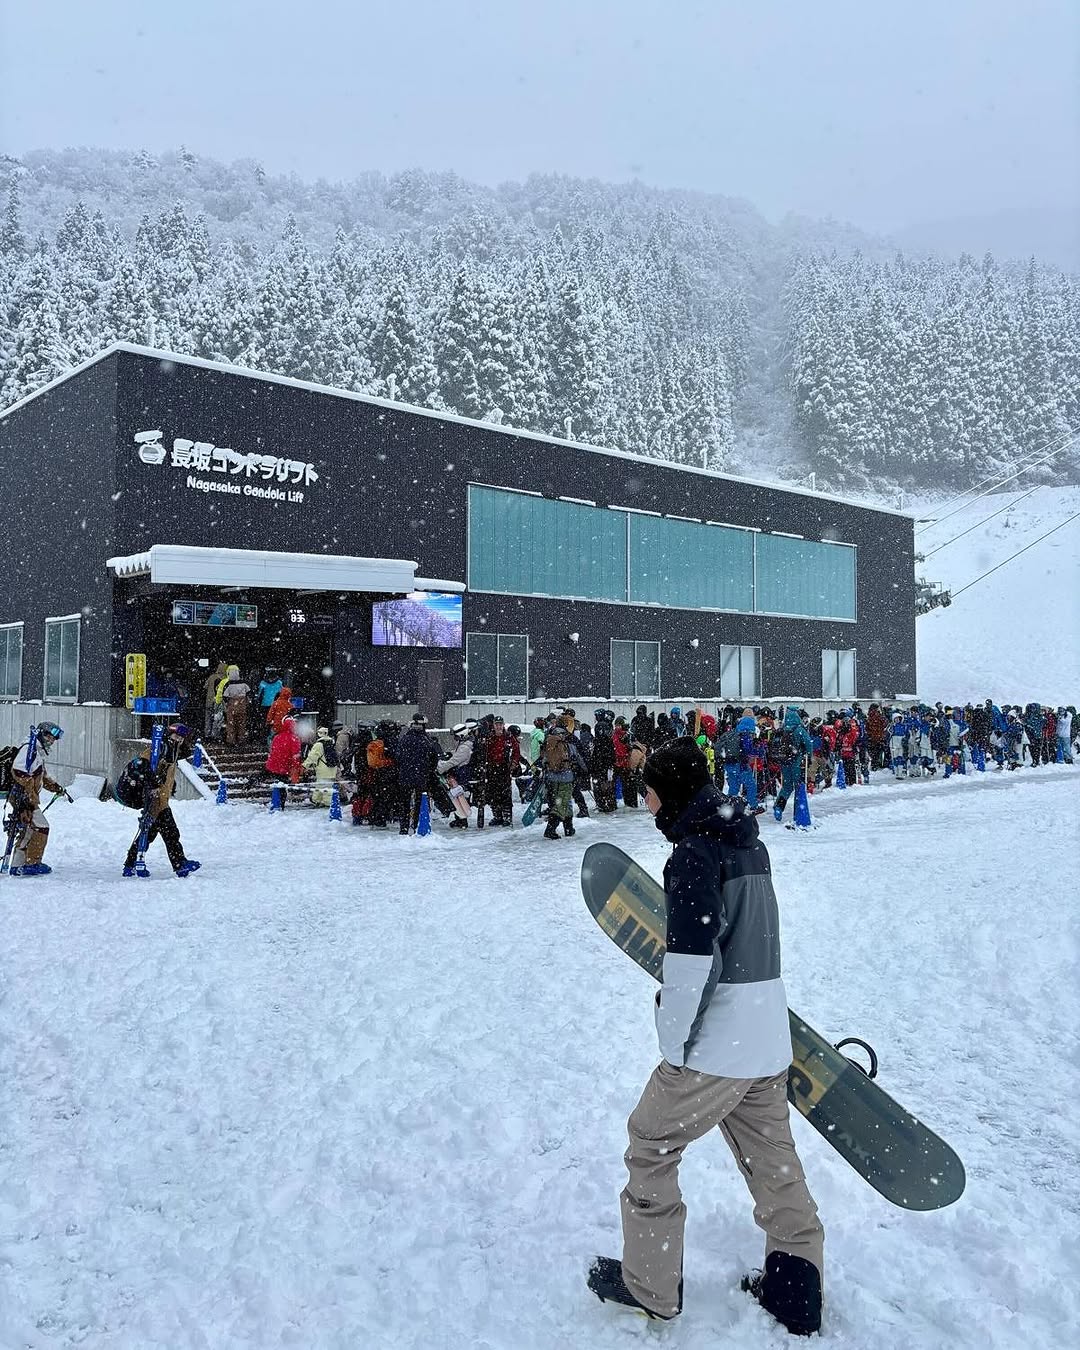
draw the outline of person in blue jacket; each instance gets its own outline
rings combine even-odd
[[[687,734],[687,730],[686,723],[681,711],[681,707],[677,705],[670,709],[669,719],[670,725],[676,739],[683,737]]]
[[[756,812],[758,804],[756,773],[754,763],[757,728],[756,720],[750,708],[745,708],[736,726],[739,737],[739,758],[737,770],[734,776],[734,791],[730,794],[736,796],[745,791],[747,803],[752,811]]]
[[[781,768],[781,789],[774,802],[773,815],[778,822],[782,821],[786,805],[797,784],[802,778],[805,759],[813,753],[813,745],[803,720],[808,715],[790,706],[786,711],[779,741],[779,752]]]

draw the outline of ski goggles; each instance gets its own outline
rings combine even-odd
[[[62,728],[55,724],[40,724],[37,730],[39,735],[46,735],[55,740],[59,740],[63,734]]]

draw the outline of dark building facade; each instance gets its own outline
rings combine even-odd
[[[248,673],[269,664],[291,669],[314,703],[415,704],[422,663],[438,660],[443,699],[500,702],[563,698],[628,701],[892,695],[916,689],[912,519],[898,513],[526,434],[200,361],[119,345],[0,416],[0,480],[6,577],[0,628],[3,698],[124,705],[124,655],[145,652],[149,668],[193,679],[208,660],[233,659]],[[372,641],[372,606],[410,589],[462,590],[462,647],[378,645]],[[240,606],[249,626],[224,628],[182,622],[194,605]]]

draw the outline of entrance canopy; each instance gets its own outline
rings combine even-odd
[[[416,590],[463,593],[465,586],[460,582],[416,577],[416,562],[396,559],[363,558],[328,554],[311,554],[160,544],[143,553],[107,559],[107,566],[118,579],[148,577],[152,583],[217,587],[230,586],[304,591],[406,593]]]

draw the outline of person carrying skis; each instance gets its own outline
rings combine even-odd
[[[187,726],[176,722],[166,729],[160,757],[152,774],[147,774],[147,801],[144,809],[149,812],[150,823],[144,843],[145,848],[160,835],[165,845],[169,861],[177,877],[185,878],[201,867],[200,862],[185,857],[178,827],[171,810],[171,802],[179,759],[186,756],[185,743],[188,733]],[[122,871],[124,877],[137,877],[136,863],[139,858],[142,824],[127,852]],[[140,758],[150,761],[151,751],[149,745],[140,752]]]
[[[661,1058],[628,1122],[627,1183],[620,1197],[623,1237],[622,1260],[598,1256],[589,1271],[588,1286],[597,1296],[658,1319],[671,1320],[682,1311],[683,1234],[686,1212],[677,1180],[685,1147],[719,1127],[754,1199],[754,1219],[766,1234],[765,1271],[745,1278],[742,1286],[791,1332],[808,1335],[821,1329],[824,1233],[791,1134],[786,1085],[792,1050],[780,955],[778,910],[767,851],[758,838],[758,824],[743,802],[722,795],[710,781],[707,764],[695,745],[682,740],[654,753],[645,763],[646,804],[659,830],[675,848],[663,872],[667,907],[666,955],[654,1014]]]
[[[782,822],[787,802],[792,795],[798,782],[802,781],[804,765],[813,751],[813,745],[804,723],[808,715],[791,706],[787,708],[782,728],[778,737],[777,752],[781,768],[781,789],[774,802],[773,812],[776,822]]]
[[[12,827],[12,848],[9,872],[12,877],[30,877],[49,875],[53,869],[42,861],[49,837],[49,825],[40,801],[42,788],[54,794],[69,795],[49,774],[46,767],[49,752],[63,734],[62,729],[53,722],[42,722],[35,727],[25,743],[19,746],[14,755],[11,766],[12,786],[9,795],[9,806],[13,814]]]

